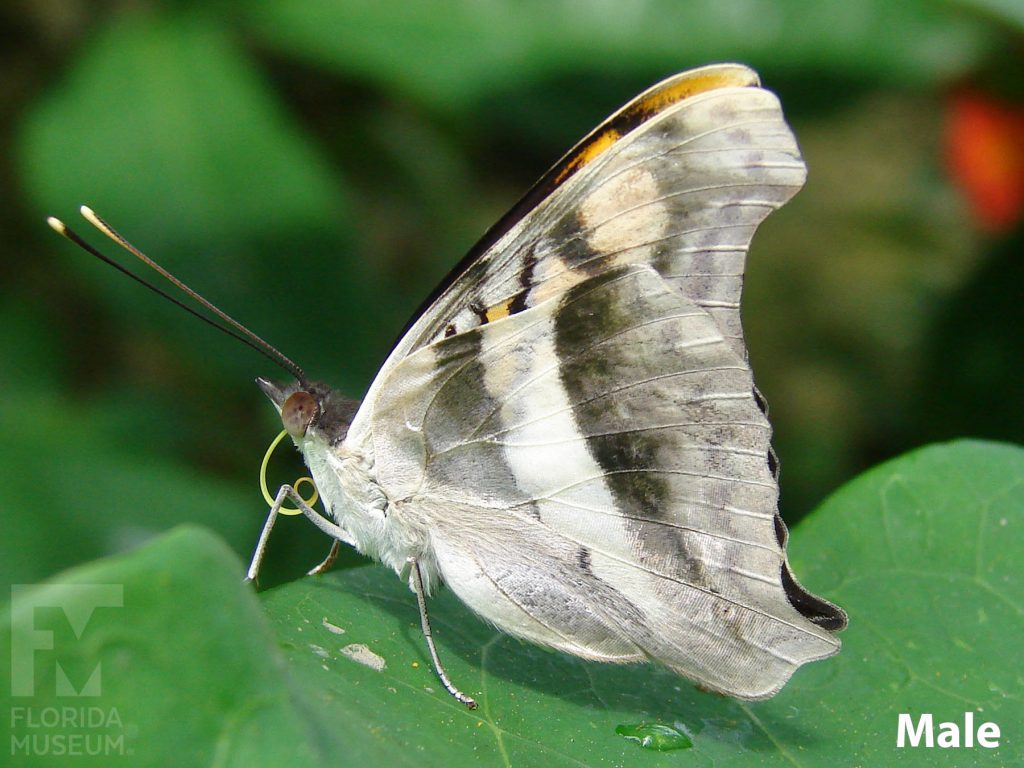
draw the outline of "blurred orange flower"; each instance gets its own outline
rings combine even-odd
[[[1002,102],[987,94],[972,90],[963,90],[951,96],[946,128],[946,163],[952,178],[966,196],[976,221],[984,230],[998,234],[1012,229],[1024,215],[1024,106]]]

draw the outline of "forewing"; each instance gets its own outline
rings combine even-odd
[[[371,430],[378,479],[397,519],[429,530],[437,564],[452,589],[473,608],[506,631],[586,657],[627,660],[648,655],[713,689],[750,699],[773,694],[800,664],[835,653],[840,646],[826,627],[844,621],[841,611],[801,589],[787,572],[783,527],[776,514],[777,486],[768,461],[770,428],[754,397],[750,369],[709,312],[649,266],[625,265],[610,268],[533,307],[423,347],[394,367],[382,382]]]
[[[472,250],[396,348],[398,358],[440,338],[528,308],[595,274],[625,263],[653,266],[676,290],[709,312],[735,349],[741,350],[742,338],[738,312],[746,252],[758,224],[802,187],[807,172],[775,95],[759,87],[755,72],[739,65],[718,65],[685,72],[661,82],[623,107],[563,158],[500,223]]]

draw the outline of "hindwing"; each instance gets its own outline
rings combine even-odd
[[[840,645],[829,630],[846,619],[840,610],[802,590],[789,573],[784,550],[784,528],[776,514],[777,486],[767,462],[770,427],[755,399],[750,369],[709,312],[648,265],[614,266],[535,306],[422,347],[395,366],[382,383],[371,430],[378,479],[397,522],[429,530],[436,563],[445,581],[469,606],[507,632],[587,657],[623,660],[651,657],[711,688],[737,696],[757,698],[773,694],[801,663],[836,653]]]

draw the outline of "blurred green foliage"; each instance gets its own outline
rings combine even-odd
[[[784,103],[811,170],[807,189],[761,228],[749,261],[744,317],[756,378],[772,405],[786,518],[795,522],[838,484],[874,463],[929,440],[965,436],[1023,440],[1020,231],[983,235],[942,168],[946,97],[955,86],[1021,81],[1023,18],[1014,2],[853,0],[749,2],[390,2],[306,0],[10,3],[0,10],[2,108],[0,287],[0,426],[1,570],[6,582],[33,581],[63,567],[122,549],[175,522],[198,521],[218,529],[241,554],[252,546],[264,514],[253,480],[262,450],[279,426],[251,380],[277,372],[251,351],[212,332],[53,236],[42,221],[50,213],[76,224],[76,205],[87,202],[152,256],[323,379],[358,397],[418,302],[472,243],[564,150],[623,101],[666,74],[711,61],[739,60],[754,66]],[[306,525],[286,525],[271,549],[268,581],[293,577],[319,558],[324,544]],[[280,468],[282,481],[296,476],[296,465]]]
[[[666,74],[715,60],[749,63],[781,98],[811,170],[807,188],[761,228],[751,252],[744,301],[745,326],[756,377],[772,406],[785,515],[792,525],[843,482],[879,461],[926,442],[965,436],[1023,442],[1024,228],[984,233],[943,165],[950,94],[964,87],[1024,104],[1024,12],[1015,0],[727,0],[626,2],[429,0],[418,2],[287,0],[245,2],[17,0],[0,8],[0,196],[0,525],[0,573],[5,584],[37,582],[71,565],[127,550],[179,522],[196,522],[216,530],[243,559],[256,540],[265,512],[254,481],[260,458],[280,422],[251,382],[277,373],[266,360],[210,330],[56,238],[43,223],[50,213],[82,230],[75,209],[86,202],[179,276],[324,380],[359,396],[410,314],[469,246],[561,153],[621,103]],[[154,551],[171,582],[152,584],[142,634],[174,633],[184,659],[201,656],[221,699],[265,701],[267,710],[230,744],[302,728],[280,674],[265,667],[271,641],[248,591],[231,587],[231,561],[213,540],[178,536],[181,553],[151,549],[94,567],[146,586]],[[352,590],[403,591],[391,574],[332,576],[349,591],[302,582],[263,597],[300,678],[319,672],[318,662],[298,658],[288,607],[310,597],[361,600]],[[273,538],[264,584],[294,579],[325,553],[327,544],[309,525],[284,520]],[[216,750],[220,708],[188,720],[192,748]],[[832,533],[818,523],[793,539],[812,541],[818,585]],[[829,520],[847,519],[849,543],[857,543],[859,497],[854,504],[831,506]],[[436,716],[443,734],[478,726],[443,706]],[[194,615],[184,634],[162,608],[176,597]],[[871,608],[871,590],[846,594],[839,581],[830,590],[858,610]],[[296,457],[275,458],[275,477],[286,482],[301,472]],[[908,649],[889,645],[878,662],[902,669]],[[858,675],[850,655],[814,674]],[[200,699],[213,689],[189,674],[183,684]],[[866,734],[834,721],[853,745]],[[453,643],[468,658],[481,639]],[[552,657],[525,650],[531,664],[544,666]],[[406,651],[419,635],[395,629]],[[906,678],[929,689],[928,669]],[[449,595],[440,611],[461,612]]]

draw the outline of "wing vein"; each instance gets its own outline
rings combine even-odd
[[[517,429],[532,425],[608,396],[616,394],[657,381],[679,376],[707,373],[722,370],[746,370],[737,366],[716,367],[673,372],[652,377],[618,387],[612,388],[598,394],[558,408],[531,419],[508,426],[491,434],[487,438],[492,439]],[[705,397],[693,398],[677,403],[681,406],[717,399],[740,399],[751,396],[748,393],[741,396]],[[757,426],[768,429],[767,425],[756,423],[757,422],[700,422],[701,424],[718,425]]]
[[[588,506],[550,497],[543,497],[534,500],[547,501],[582,511],[639,523],[664,526],[671,529],[685,531],[746,546],[761,549],[780,556],[781,564],[781,554],[776,547],[752,541],[737,538],[721,533],[714,532],[673,522],[626,514],[620,511]],[[717,511],[724,508],[706,504],[701,505],[706,506]]]
[[[706,480],[713,480],[765,488],[774,489],[776,485],[772,483],[735,477],[716,475],[687,470],[649,467],[641,468],[628,468],[608,470],[604,470],[597,474],[580,479],[549,493],[550,496],[556,496],[579,486],[614,475],[635,474],[662,474],[695,477]]]

